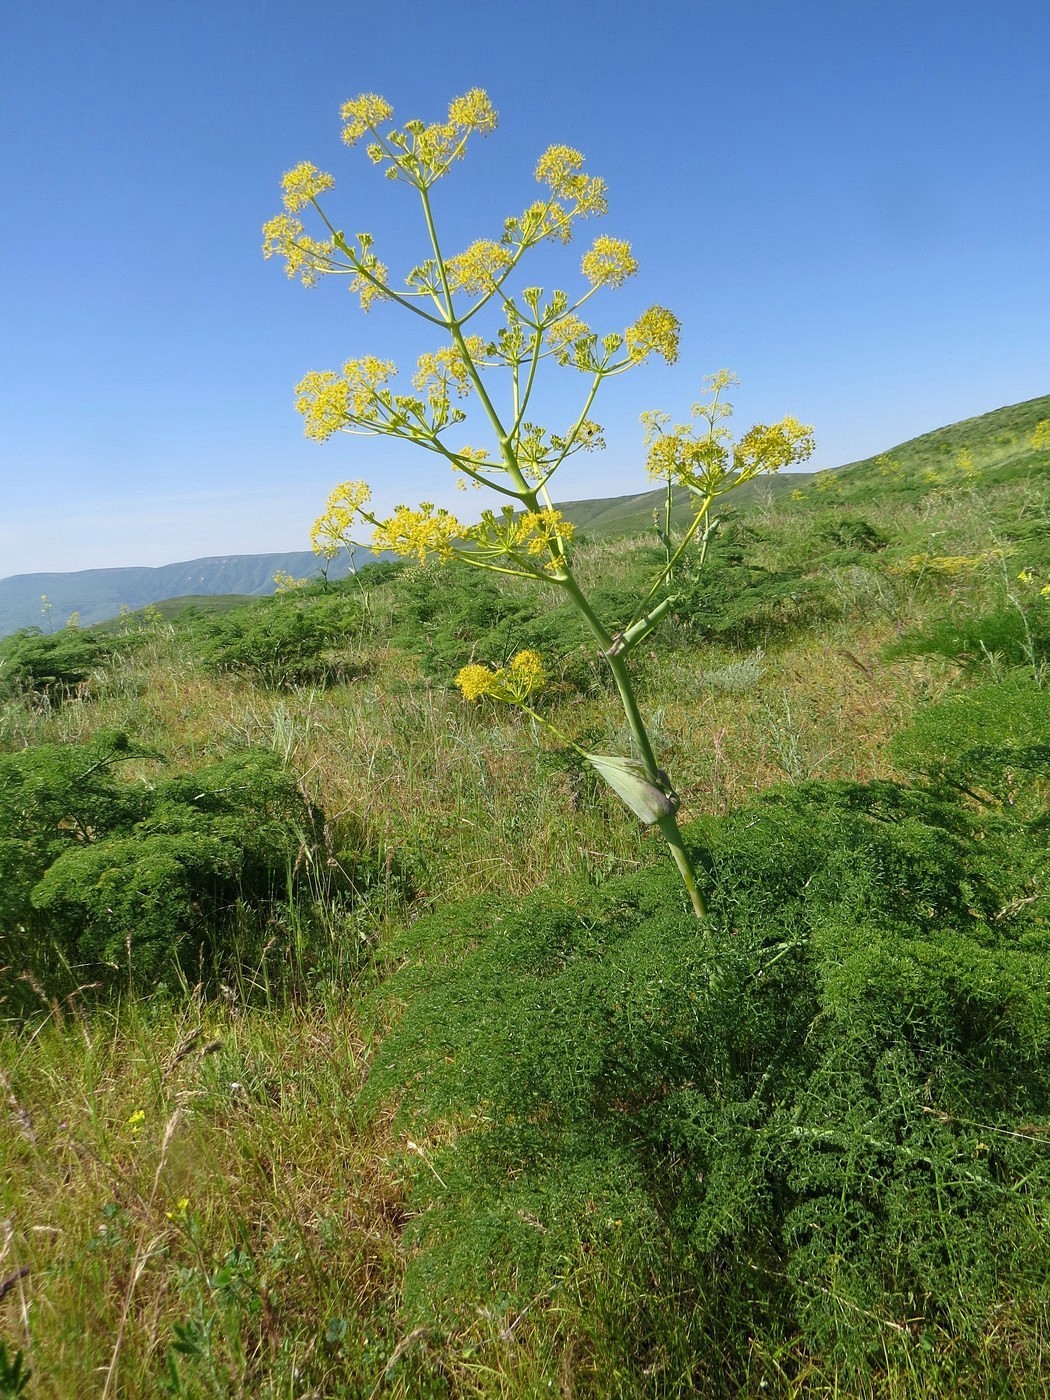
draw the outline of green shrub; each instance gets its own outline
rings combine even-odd
[[[818,538],[840,551],[866,553],[873,553],[884,549],[889,542],[887,535],[864,517],[847,515],[825,515],[817,519],[815,530]]]
[[[147,784],[118,781],[114,768],[127,759],[152,757],[121,734],[103,734],[88,746],[48,745],[0,758],[0,933],[8,979],[4,991],[10,1006],[19,1005],[17,978],[27,972],[51,995],[72,983],[131,984],[144,987],[179,968],[195,979],[237,975],[281,929],[271,916],[307,880],[312,893],[350,887],[351,878],[326,851],[321,817],[303,796],[295,778],[271,751],[248,750],[196,771]],[[367,879],[367,861],[361,858],[353,878]]]
[[[19,631],[0,641],[0,695],[33,692],[53,698],[63,698],[89,680],[93,672],[107,663],[117,649],[124,649],[136,639],[120,638],[74,628],[47,635],[34,628]]]
[[[888,1362],[919,1375],[948,1337],[957,1376],[1033,1366],[1033,1357],[988,1353],[1002,1307],[1037,1318],[1050,1252],[1038,1222],[1049,1204],[1050,929],[1045,911],[1024,899],[1026,872],[1048,857],[1047,821],[1020,818],[989,839],[986,817],[943,788],[832,782],[776,793],[693,834],[708,869],[714,935],[700,929],[664,870],[519,902],[490,897],[434,912],[403,935],[395,950],[399,968],[377,1001],[376,1016],[394,1020],[375,1057],[366,1103],[398,1102],[416,1210],[405,1301],[413,1324],[461,1328],[481,1314],[515,1323],[531,1309],[555,1329],[567,1313],[601,1353],[602,1394],[751,1394],[754,1337],[775,1340],[849,1393],[860,1393]],[[1000,856],[994,875],[984,849],[992,838]]]
[[[364,613],[362,602],[355,594],[342,589],[323,592],[315,590],[278,595],[226,613],[205,615],[191,622],[201,660],[208,669],[244,674],[267,687],[278,688],[303,684],[323,685],[348,679],[359,672],[360,663],[351,655],[351,644],[361,636]]]
[[[973,670],[985,669],[991,664],[1004,668],[1036,666],[1050,662],[1050,606],[1035,608],[1026,613],[1008,604],[991,612],[970,616],[960,615],[958,608],[947,614],[934,618],[924,626],[906,633],[884,650],[886,660],[909,659],[924,656],[939,656]]]
[[[746,649],[782,644],[785,639],[826,616],[832,610],[822,581],[795,569],[781,570],[762,567],[746,554],[734,531],[716,541],[705,563],[683,587],[674,615],[682,633],[691,642],[715,642]]]
[[[558,597],[545,597],[533,589],[509,588],[465,564],[417,567],[403,574],[396,592],[392,639],[396,645],[419,659],[425,676],[449,686],[461,667],[471,662],[503,667],[518,650],[535,649],[556,669],[556,680],[564,687],[585,692],[611,685],[590,635],[573,608]],[[608,588],[594,601],[604,615],[615,605],[628,617],[635,604]]]
[[[1030,673],[1017,672],[999,682],[958,692],[919,711],[910,729],[895,738],[891,752],[901,765],[966,791],[978,787],[1000,802],[1016,803],[1019,791],[1039,777],[1050,778],[1050,691],[1041,687]]]

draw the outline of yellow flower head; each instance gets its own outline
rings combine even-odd
[[[284,191],[283,202],[288,212],[294,214],[303,208],[324,191],[334,187],[334,178],[308,162],[302,162],[283,176],[282,187]]]
[[[388,283],[389,269],[374,254],[365,253],[361,260],[361,265],[364,270],[355,274],[350,281],[349,290],[358,294],[362,309],[367,313],[376,300],[387,300],[387,295],[382,288]]]
[[[591,328],[579,317],[571,312],[553,323],[546,332],[546,340],[549,347],[562,362],[568,362],[570,349],[578,342],[589,338],[592,334]]]
[[[547,674],[540,654],[533,650],[523,650],[513,657],[507,669],[508,678],[512,686],[520,690],[520,698],[524,699],[544,686],[547,680]]]
[[[263,226],[263,256],[268,259],[276,253],[285,258],[287,275],[291,278],[299,274],[305,287],[315,285],[317,273],[331,270],[334,246],[331,241],[320,241],[307,236],[301,222],[287,214],[275,216]]]
[[[468,664],[458,672],[455,683],[468,701],[476,701],[487,695],[492,695],[499,685],[498,674],[488,667],[477,664]]]
[[[440,396],[447,397],[448,390],[452,389],[461,397],[469,393],[473,387],[468,367],[457,346],[446,346],[432,352],[425,353],[419,357],[417,373],[413,376],[413,386],[419,392],[430,391],[432,396],[437,392]],[[468,353],[475,362],[483,356],[485,351],[485,341],[480,337],[472,336],[464,338]]]
[[[588,176],[582,171],[584,157],[579,151],[567,146],[556,145],[550,147],[539,159],[535,173],[538,182],[547,184],[554,199],[571,202],[574,207],[572,212],[581,217],[607,213],[606,184],[601,178]]]
[[[523,243],[530,246],[544,239],[556,240],[566,244],[572,239],[572,215],[557,201],[546,202],[538,201],[527,208],[520,220],[511,221],[511,227],[517,231]]]
[[[787,466],[799,463],[807,459],[816,448],[812,426],[800,424],[794,417],[788,416],[772,426],[756,425],[743,435],[735,449],[733,466],[741,481],[748,480],[761,473],[774,473]]]
[[[643,313],[634,324],[625,331],[625,341],[632,360],[643,362],[653,353],[660,355],[669,365],[677,362],[679,350],[680,323],[671,311],[664,307],[653,306]]]
[[[512,263],[512,254],[506,245],[496,243],[490,240],[477,240],[463,252],[446,259],[446,270],[450,287],[454,290],[463,290],[470,294],[476,294],[489,290]]]
[[[341,547],[349,542],[349,534],[356,516],[371,499],[370,487],[364,481],[347,481],[337,485],[328,495],[323,513],[315,520],[311,530],[311,546],[315,553],[329,559],[335,557]]]
[[[345,124],[342,133],[342,139],[348,146],[353,146],[365,135],[393,117],[393,109],[388,102],[377,94],[363,94],[344,103],[340,110],[340,115]]]
[[[361,359],[346,361],[341,377],[332,371],[310,372],[296,387],[296,409],[304,416],[306,436],[318,441],[326,441],[334,431],[345,428],[356,422],[374,422],[378,416],[384,385],[397,373],[394,364],[370,355]]]
[[[525,650],[516,654],[507,666],[497,670],[474,663],[464,666],[457,675],[455,683],[469,702],[488,697],[510,703],[523,703],[546,684],[548,678],[541,656],[535,650]]]
[[[519,519],[519,538],[517,542],[525,545],[528,554],[538,556],[546,552],[559,540],[565,542],[572,538],[575,528],[573,523],[565,519],[557,509],[545,508],[535,512],[525,512]]]
[[[448,560],[454,556],[454,542],[465,535],[464,526],[447,510],[437,509],[430,503],[422,503],[417,510],[399,505],[390,518],[377,524],[373,534],[371,544],[374,551],[388,550],[403,557],[416,557],[422,564],[430,554],[436,554],[440,560]]]
[[[448,110],[448,120],[450,124],[465,130],[476,131],[486,135],[498,126],[498,116],[486,92],[480,88],[474,88],[461,97],[453,99]]]
[[[620,287],[630,277],[636,274],[638,267],[637,260],[632,256],[630,243],[601,234],[595,240],[590,250],[584,254],[581,264],[581,269],[586,279],[594,286]]]

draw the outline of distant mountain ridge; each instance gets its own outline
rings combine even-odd
[[[239,595],[262,596],[274,592],[274,575],[281,570],[299,578],[319,573],[319,559],[311,550],[291,552],[209,557],[154,567],[125,567],[92,569],[80,571],[22,574],[0,579],[0,637],[27,626],[61,629],[74,611],[85,626],[117,616],[122,607],[134,610],[166,599],[188,595]],[[333,561],[331,577],[343,577],[349,571],[346,559]],[[356,551],[358,566],[375,560],[367,550]],[[46,596],[49,608],[41,601]]]

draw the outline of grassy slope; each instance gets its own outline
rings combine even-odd
[[[344,968],[323,988],[305,967],[296,997],[270,1001],[246,968],[244,985],[215,1001],[131,1002],[98,1015],[43,1000],[37,1021],[0,1042],[5,1121],[0,1146],[0,1338],[30,1350],[38,1396],[161,1394],[169,1345],[184,1379],[167,1381],[177,1395],[504,1395],[624,1393],[602,1369],[601,1323],[580,1310],[529,1319],[511,1339],[496,1315],[461,1336],[407,1333],[398,1321],[411,1140],[383,1118],[363,1130],[354,1109],[371,1050],[353,995],[360,967],[382,968],[386,940],[423,905],[495,889],[520,894],[587,874],[595,878],[662,858],[652,841],[610,800],[581,801],[569,774],[541,767],[530,727],[514,714],[473,713],[441,686],[421,685],[414,662],[383,639],[384,594],[377,595],[374,633],[351,643],[368,669],[353,685],[278,693],[198,670],[186,633],[154,628],[144,646],[94,678],[90,693],[54,707],[10,701],[0,710],[0,747],[79,738],[119,725],[162,745],[177,768],[252,742],[283,752],[328,813],[353,812],[375,839],[393,877],[357,914],[333,921],[328,932]],[[1048,398],[956,425],[894,450],[899,472],[874,459],[798,486],[803,499],[755,500],[748,551],[757,564],[820,579],[831,601],[816,621],[765,641],[765,655],[733,680],[740,652],[679,642],[644,669],[643,702],[690,817],[724,810],[779,781],[892,775],[884,744],[922,702],[958,684],[959,667],[935,658],[887,664],[885,644],[946,609],[987,609],[1018,589],[1015,562],[1050,571],[1050,552],[947,574],[908,565],[919,553],[982,558],[991,532],[1009,548],[1032,517],[1047,517],[1048,457],[1033,458],[1025,439],[1050,410]],[[1006,1301],[997,1336],[934,1339],[931,1354],[873,1376],[868,1393],[901,1396],[964,1394],[957,1358],[966,1355],[973,1394],[1042,1394],[1038,1353]],[[832,1363],[756,1334],[750,1392],[779,1396],[841,1394]],[[830,550],[820,522],[860,510],[889,542],[875,555]],[[554,713],[562,727],[617,738],[617,711],[603,695],[570,695]],[[649,522],[646,498],[628,498],[579,521],[589,533]],[[604,580],[624,569],[625,547],[599,543],[581,561],[583,574]],[[407,903],[393,876],[401,862],[413,869],[416,904]],[[965,446],[974,454],[976,479],[955,461]],[[1012,1381],[1001,1381],[1002,1353],[1014,1356]],[[422,1389],[421,1362],[437,1380]],[[1042,607],[1034,586],[1023,606]]]

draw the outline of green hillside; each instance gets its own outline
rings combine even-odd
[[[517,1397],[952,1400],[1045,1395],[1050,1347],[1050,425],[1049,397],[953,425],[841,470],[780,480],[724,501],[705,558],[688,549],[653,593],[667,556],[651,520],[660,493],[574,503],[573,573],[611,642],[600,649],[558,585],[449,564],[375,564],[354,577],[244,600],[183,597],[90,627],[0,640],[0,1391],[53,1396],[152,1396],[511,1400]],[[709,915],[697,919],[657,822],[637,820],[601,764],[637,799],[638,765],[608,657],[655,598],[663,620],[628,653],[638,706],[662,771],[642,793],[657,818],[672,806]]]

